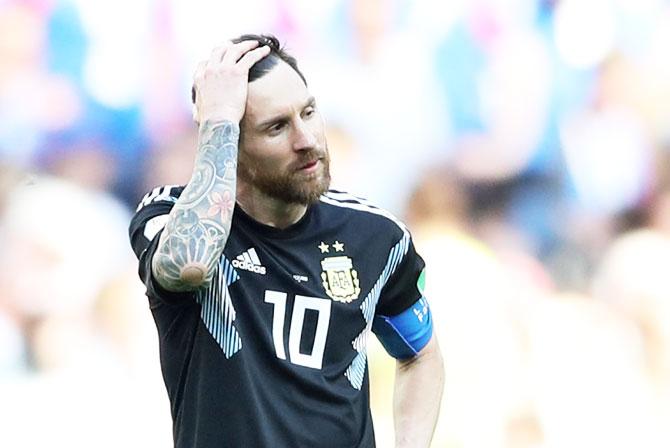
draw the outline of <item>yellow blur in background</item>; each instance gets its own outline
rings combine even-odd
[[[296,58],[327,122],[334,188],[350,191],[388,209],[407,222],[427,267],[427,294],[445,360],[446,387],[433,447],[466,448],[670,447],[670,157],[670,3],[666,0],[260,0],[207,2],[202,0],[0,0],[0,422],[0,447],[172,446],[169,405],[160,374],[156,333],[127,237],[127,225],[137,203],[154,185],[186,183],[190,176],[197,137],[191,120],[190,85],[195,65],[220,41],[247,32],[274,32]],[[374,340],[369,349],[372,404],[379,447],[393,446],[391,398],[395,363]]]

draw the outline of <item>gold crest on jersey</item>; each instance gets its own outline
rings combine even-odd
[[[357,299],[360,293],[360,284],[357,271],[353,269],[352,259],[346,256],[325,257],[321,262],[323,272],[321,274],[323,286],[326,292],[333,300],[345,303],[349,303]]]

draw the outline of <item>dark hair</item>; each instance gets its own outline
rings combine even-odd
[[[251,82],[262,77],[274,68],[280,60],[286,63],[299,75],[303,82],[307,85],[304,75],[298,68],[296,59],[285,51],[275,35],[267,34],[258,35],[254,34],[245,34],[231,40],[234,44],[249,40],[255,40],[259,42],[259,46],[266,45],[271,49],[269,54],[252,66],[249,72],[248,81]],[[195,103],[196,99],[196,91],[194,85],[192,88],[192,102]]]

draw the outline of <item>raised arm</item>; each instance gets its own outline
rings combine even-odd
[[[162,287],[171,291],[186,291],[206,287],[211,282],[218,260],[222,253],[230,231],[236,195],[237,165],[239,134],[239,124],[244,114],[247,95],[249,69],[259,60],[269,53],[269,47],[257,47],[258,41],[245,41],[238,44],[228,43],[214,49],[209,59],[199,65],[194,78],[196,119],[199,123],[198,147],[192,176],[171,212],[167,223],[161,235],[152,263],[153,275]]]

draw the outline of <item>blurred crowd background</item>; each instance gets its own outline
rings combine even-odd
[[[0,446],[171,447],[169,408],[158,365],[157,336],[127,237],[127,225],[137,203],[154,185],[185,183],[190,177],[197,133],[191,119],[190,88],[196,64],[219,42],[245,32],[274,32],[297,58],[327,122],[334,186],[368,198],[406,221],[428,266],[428,293],[446,362],[446,388],[434,446],[456,448],[670,447],[670,107],[670,2],[666,0],[188,0],[0,0],[0,423]],[[380,447],[392,446],[391,396],[394,364],[375,344],[370,350],[374,414]]]

